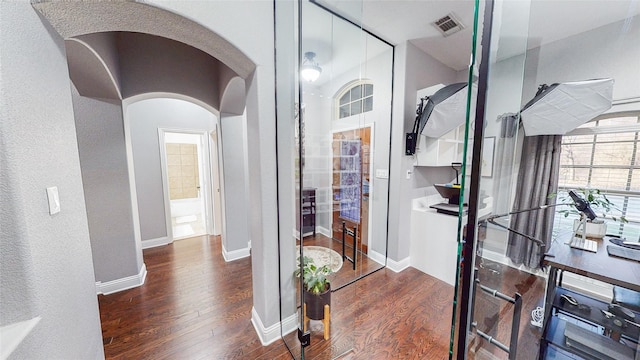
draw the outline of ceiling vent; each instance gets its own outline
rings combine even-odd
[[[453,12],[435,21],[433,24],[442,34],[442,35],[446,37],[451,35],[461,30],[465,27]]]

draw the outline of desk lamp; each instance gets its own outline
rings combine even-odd
[[[579,196],[574,190],[570,190],[569,195],[572,199],[577,210],[583,214],[580,225],[582,228],[581,236],[582,234],[582,239],[586,239],[586,223],[587,217],[589,220],[593,220],[597,217],[595,213],[590,207],[589,203]]]

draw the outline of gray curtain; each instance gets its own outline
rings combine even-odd
[[[541,135],[524,138],[521,160],[519,170],[516,195],[513,210],[520,210],[532,208],[549,203],[548,195],[557,192],[562,135]],[[507,256],[517,265],[523,264],[531,268],[539,268],[541,259],[550,246],[553,224],[554,212],[553,207],[545,210],[537,210],[513,215],[511,219],[511,228],[522,233],[544,241],[547,248],[542,248],[535,243],[521,236],[510,232],[507,250]]]
[[[506,113],[499,116],[497,120],[501,127],[501,131],[500,136],[497,140],[494,163],[493,182],[493,195],[494,199],[493,204],[493,213],[498,214],[506,213],[510,211],[513,179],[515,176],[513,167],[517,140],[517,131],[519,119],[518,114],[512,113]]]

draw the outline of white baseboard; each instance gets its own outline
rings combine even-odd
[[[387,258],[387,263],[386,267],[395,272],[398,273],[404,270],[409,267],[410,267],[410,257],[407,257],[399,261],[392,260],[394,259]]]
[[[382,265],[383,266],[385,266],[386,260],[386,256],[377,252],[373,250],[369,250],[367,256],[370,259]]]
[[[230,251],[227,251],[223,243],[222,245],[222,254],[225,261],[225,262],[229,262],[240,259],[245,258],[250,256],[250,249],[249,247],[242,249]]]
[[[101,294],[106,295],[129,289],[137,287],[143,285],[145,281],[147,273],[146,266],[143,262],[142,267],[137,275],[127,277],[110,281],[104,283],[100,281],[96,282],[96,288],[97,294]]]
[[[281,321],[282,332],[282,336],[284,336],[288,334],[297,330],[298,328],[299,321],[298,320],[298,314],[297,312]]]
[[[142,245],[142,249],[147,249],[155,247],[163,246],[172,243],[172,241],[170,241],[168,237],[162,237],[153,239],[145,240],[140,241]]]
[[[331,230],[321,226],[316,226],[316,232],[321,234],[329,238],[332,238],[332,232]]]
[[[255,309],[256,308],[252,308],[252,314],[251,321],[257,334],[259,337],[262,345],[265,346],[269,345],[277,340],[281,339],[281,322],[278,322],[266,328],[263,323]],[[290,317],[284,320],[290,328],[292,321],[295,325],[295,321],[290,320]],[[293,316],[295,317],[295,313]]]

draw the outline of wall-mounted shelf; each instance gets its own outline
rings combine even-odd
[[[414,166],[450,166],[452,162],[462,162],[464,149],[464,126],[460,126],[439,138],[432,138],[422,135],[419,136],[415,156]]]

